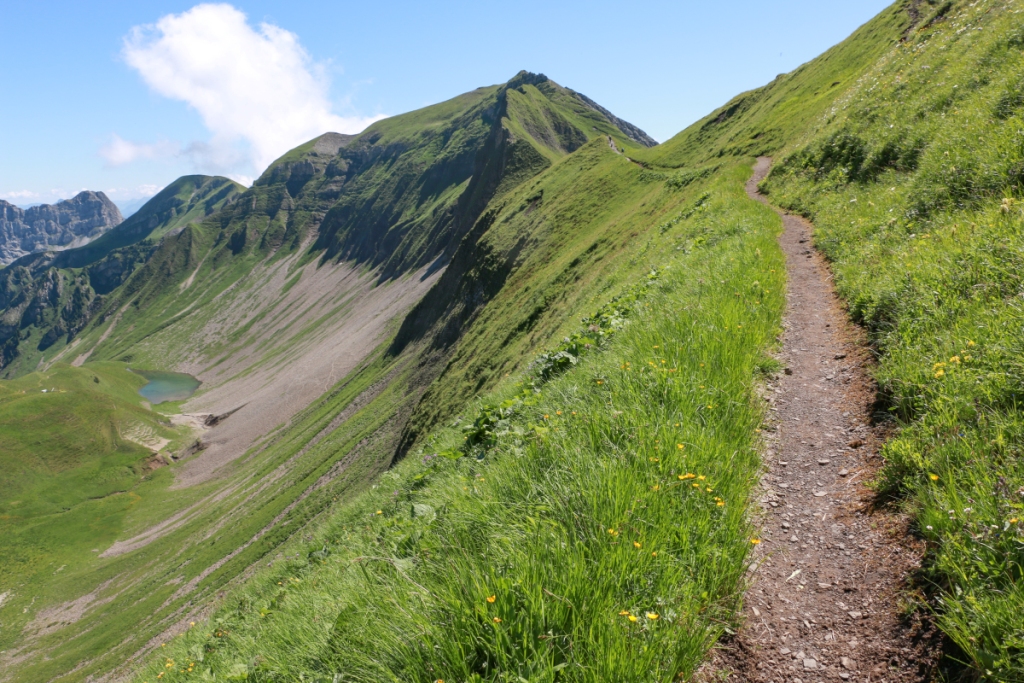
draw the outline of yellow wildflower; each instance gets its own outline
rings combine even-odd
[[[754,538],[749,540],[752,545],[757,545],[761,543],[761,540],[756,538]]]
[[[629,616],[630,614],[630,612],[626,610],[622,610],[624,611],[620,611],[619,615],[622,616]]]
[[[932,481],[937,481],[939,478],[940,477],[936,474],[930,474],[929,477]]]
[[[486,598],[486,599],[488,603],[494,603],[496,600],[496,595],[492,595]]]
[[[613,528],[609,528],[608,531],[609,534],[613,536],[619,535],[618,534],[618,532]]]
[[[383,515],[382,510],[377,510],[375,514],[378,515]]]
[[[493,617],[492,621],[497,624],[502,622],[501,618],[497,617]]]
[[[628,618],[630,622],[637,622],[637,617],[633,615],[629,615]]]
[[[659,614],[658,614],[654,612],[646,612],[646,617],[651,620],[656,620],[659,618]]]
[[[654,485],[652,488],[652,490],[656,491],[660,490],[660,485]]]
[[[951,357],[949,362],[953,364],[958,364],[962,361],[961,360],[959,356],[955,356]]]
[[[657,551],[654,551],[651,553],[652,557],[657,557]]]
[[[724,501],[720,500],[715,504],[718,506],[723,506],[725,505]]]
[[[639,549],[643,546],[642,545],[640,542],[634,541],[633,544],[635,548]]]
[[[701,475],[697,477],[697,479],[702,481],[706,479],[707,478],[703,475]]]
[[[967,345],[969,347],[973,347],[975,346],[975,342],[970,340],[968,340]]]
[[[684,444],[678,443],[677,444],[677,448],[678,450],[682,450],[685,448]]]

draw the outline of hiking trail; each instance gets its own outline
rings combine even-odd
[[[833,288],[829,266],[811,244],[812,225],[802,218],[778,210],[785,228],[779,240],[787,259],[788,287],[782,349],[779,358],[786,370],[768,382],[764,392],[770,408],[765,431],[765,471],[757,497],[761,510],[761,542],[754,551],[740,632],[721,646],[710,664],[720,680],[783,683],[815,683],[829,681],[906,682],[926,680],[935,667],[937,652],[935,629],[918,613],[905,611],[902,597],[908,575],[919,568],[924,545],[910,534],[906,517],[874,508],[875,494],[867,485],[882,465],[877,451],[884,440],[884,429],[872,422],[877,390],[869,371],[874,362],[863,332],[851,323]],[[770,170],[771,158],[761,157],[745,189],[750,197],[767,205],[757,186]]]

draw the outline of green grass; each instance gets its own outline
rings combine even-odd
[[[736,99],[656,149],[641,149],[618,137],[619,156],[601,136],[576,141],[566,125],[588,131],[591,120],[554,86],[524,84],[507,97],[510,133],[510,171],[494,187],[434,171],[459,167],[485,144],[476,109],[495,98],[493,87],[371,127],[361,145],[382,155],[330,217],[332,257],[373,241],[350,227],[384,215],[387,240],[363,253],[366,261],[404,267],[437,248],[439,231],[468,228],[431,221],[449,209],[480,217],[454,252],[445,275],[377,355],[231,468],[222,482],[182,494],[157,489],[123,523],[132,534],[229,484],[234,492],[144,551],[89,566],[91,587],[111,578],[131,587],[43,644],[19,680],[46,680],[87,662],[64,680],[109,670],[185,614],[186,604],[218,605],[216,613],[148,658],[137,680],[359,680],[666,680],[691,675],[717,637],[734,623],[751,531],[745,516],[758,470],[754,385],[777,365],[767,355],[777,334],[784,285],[776,216],[741,192],[754,154],[775,154],[778,165],[765,186],[775,201],[814,217],[817,243],[833,261],[838,288],[879,349],[882,396],[901,430],[887,446],[880,491],[913,513],[929,549],[923,577],[931,580],[939,621],[979,679],[1022,680],[1022,564],[1020,443],[1021,269],[1024,185],[1020,82],[1024,30],[1010,4],[898,2],[822,57]],[[107,313],[138,297],[98,357],[159,356],[213,313],[209,303],[277,248],[281,257],[302,240],[336,177],[326,174],[293,203],[272,172],[237,205],[167,241],[144,275],[109,300]],[[543,350],[577,350],[589,331],[577,321],[642,283],[653,265],[665,268],[608,343],[580,355],[570,369],[509,404],[553,358],[526,367]],[[388,377],[384,392],[328,435],[323,431],[357,396]],[[486,455],[449,459],[481,415]],[[7,625],[31,600],[20,593],[1,613],[3,647],[15,642]],[[346,456],[352,467],[339,481],[313,486]],[[309,144],[280,161],[281,174],[311,151]],[[179,297],[176,284],[199,267],[195,286]],[[242,330],[212,350],[224,355],[245,338]],[[98,323],[84,334],[93,343],[106,327]],[[195,301],[188,323],[174,317]],[[394,453],[409,455],[388,471]],[[912,27],[910,5],[922,16]]]
[[[94,363],[81,368],[60,365],[45,373],[34,373],[0,384],[0,465],[4,475],[0,483],[0,533],[5,551],[0,556],[1,592],[6,592],[9,603],[23,603],[26,598],[46,604],[79,587],[66,584],[63,579],[85,569],[94,559],[93,548],[107,548],[124,530],[125,522],[144,494],[165,479],[149,469],[152,451],[130,439],[164,438],[173,444],[185,435],[145,408],[137,391],[146,381],[115,363]],[[4,618],[3,641],[13,635],[9,627],[20,619]]]
[[[815,241],[833,262],[837,285],[856,318],[865,323],[880,354],[879,380],[883,398],[901,433],[883,449],[886,464],[878,488],[914,514],[917,530],[930,546],[924,576],[936,593],[939,624],[962,650],[958,657],[984,680],[1024,681],[1024,485],[1024,416],[1020,410],[1024,396],[1024,304],[1021,274],[1024,263],[1024,218],[1018,201],[1024,194],[1023,99],[1018,95],[1024,64],[1024,21],[1006,2],[957,3],[938,21],[887,53],[807,139],[779,164],[765,185],[776,201],[811,215],[817,226]]]
[[[186,489],[170,489],[176,464],[150,473],[139,467],[149,459],[148,451],[118,441],[114,435],[127,424],[124,413],[136,410],[162,422],[160,413],[143,411],[134,392],[142,382],[119,364],[99,363],[77,368],[57,367],[46,379],[66,391],[53,396],[66,401],[92,386],[95,373],[106,383],[105,369],[128,381],[122,392],[97,390],[80,399],[85,425],[72,423],[73,412],[66,404],[55,419],[37,408],[28,411],[29,421],[18,423],[11,411],[1,412],[3,455],[12,454],[10,472],[36,452],[52,455],[83,453],[75,462],[48,463],[56,473],[19,476],[18,498],[4,496],[5,519],[1,528],[5,553],[0,592],[7,594],[0,610],[0,649],[17,658],[4,671],[16,681],[75,680],[122,666],[146,642],[177,623],[194,605],[213,599],[229,582],[318,517],[330,504],[385,468],[391,455],[377,446],[364,448],[343,475],[314,490],[313,486],[341,456],[375,433],[386,433],[390,419],[406,400],[399,381],[314,445],[310,442],[352,401],[396,366],[380,360],[379,350],[374,359],[296,417],[289,429],[272,433],[242,461],[227,469],[219,480]],[[100,557],[99,551],[185,511],[184,521],[137,550],[114,557]],[[36,385],[36,374],[0,384],[2,388]],[[74,601],[84,602],[81,615],[72,619],[65,609]],[[106,437],[114,446],[104,452],[96,446]],[[14,438],[8,439],[13,424],[21,424]],[[33,428],[32,421],[43,421],[44,429]],[[11,399],[26,401],[16,390]],[[35,517],[27,518],[30,500]]]
[[[14,681],[76,680],[121,666],[148,641],[206,603],[257,562],[276,561],[272,551],[316,521],[335,500],[349,496],[391,464],[402,429],[430,378],[423,379],[423,368],[439,361],[412,348],[399,356],[383,355],[386,344],[328,393],[218,473],[218,479],[185,490],[170,487],[180,463],[148,475],[123,494],[103,498],[104,503],[127,502],[109,520],[84,502],[81,507],[96,526],[53,526],[75,543],[54,543],[62,555],[59,561],[35,562],[39,574],[0,584],[0,592],[10,593],[0,607],[0,650],[16,658],[8,668]],[[135,366],[166,368],[188,354],[205,325],[257,289],[259,277],[274,269],[310,263],[310,253],[288,262],[311,225],[311,217],[335,204],[343,168],[306,145],[281,160],[244,196],[201,222],[189,222],[179,234],[165,235],[152,257],[123,284],[88,310],[100,310],[81,334],[76,354],[95,348],[93,358],[130,362]],[[490,129],[480,121],[482,99],[496,100],[493,88],[379,124],[388,134],[359,170],[363,182],[350,181],[345,187],[377,220],[399,216],[416,258],[424,256],[430,217],[445,218],[443,208],[459,202],[469,183],[455,176],[468,173],[457,165],[477,157]],[[233,353],[257,351],[260,363],[278,363],[303,336],[331,323],[353,302],[343,302],[294,336],[253,349],[252,330],[263,322],[258,316],[225,331],[215,343],[201,342],[211,365]],[[551,83],[524,87],[519,109],[542,138],[552,132],[537,123],[602,125],[599,131],[619,133],[587,111],[569,110],[580,105]],[[165,534],[124,555],[102,558],[96,552],[168,521],[176,521]],[[542,169],[524,163],[510,176],[495,168],[489,177],[506,191]],[[292,163],[312,162],[318,174],[300,189],[290,181]],[[461,218],[471,221],[497,189],[479,186]],[[382,388],[378,396],[337,425],[333,420],[368,390]],[[77,621],[62,616],[66,605],[93,595]],[[38,435],[62,416],[46,414],[30,431]],[[13,371],[22,372],[39,358],[34,352],[22,355]],[[411,189],[396,181],[399,177],[440,181]],[[70,432],[73,447],[89,449],[85,431]],[[378,159],[382,151],[401,156],[402,173],[394,172],[394,158]],[[102,401],[95,401],[94,424],[103,424]],[[34,346],[42,332],[32,331],[22,345]],[[151,414],[160,421],[174,406],[157,408]],[[520,150],[547,143],[518,139]],[[94,348],[122,311],[106,342]],[[67,556],[76,560],[52,576]],[[184,290],[180,285],[195,272],[193,284]],[[451,399],[461,407],[469,397],[459,395]],[[482,134],[467,140],[464,128]],[[551,308],[551,317],[571,310]],[[564,156],[564,150],[553,150],[550,158]],[[332,474],[344,462],[340,476]]]
[[[690,674],[733,618],[751,538],[745,509],[759,470],[755,429],[762,418],[753,390],[763,361],[779,330],[784,285],[783,262],[775,240],[780,223],[773,213],[743,197],[740,180],[750,168],[740,165],[715,183],[709,209],[683,222],[666,236],[681,247],[645,296],[629,307],[627,321],[601,350],[586,354],[570,371],[544,384],[520,409],[483,459],[435,456],[459,448],[463,431],[453,426],[434,432],[419,450],[381,478],[373,489],[336,508],[311,539],[290,545],[299,554],[286,565],[262,571],[230,598],[208,624],[196,627],[159,652],[137,680],[233,680],[667,680]],[[486,401],[495,404],[523,390],[511,379]]]

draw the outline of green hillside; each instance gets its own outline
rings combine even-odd
[[[928,548],[906,610],[932,611],[947,638],[946,667],[971,680],[1024,681],[1022,494],[1019,251],[1024,212],[1023,18],[1014,2],[900,0],[821,57],[731,101],[662,145],[570,89],[530,72],[434,106],[378,122],[356,137],[328,133],[282,156],[245,192],[224,191],[199,219],[165,232],[65,341],[92,363],[25,375],[39,361],[22,339],[0,390],[0,433],[14,478],[3,498],[1,532],[25,549],[17,580],[0,586],[0,666],[12,681],[71,681],[107,675],[141,681],[690,681],[721,636],[737,629],[750,547],[759,542],[751,517],[761,470],[762,380],[775,370],[786,283],[778,216],[742,190],[758,154],[776,159],[763,188],[774,202],[809,216],[851,313],[866,328],[879,361],[878,419],[894,427],[877,487],[881,504],[907,513]],[[193,373],[205,383],[189,402],[152,411],[141,405],[123,363]],[[147,472],[150,455],[124,438],[126,420],[161,434],[179,460]],[[214,426],[169,431],[164,413],[219,416]],[[47,532],[24,532],[18,515]]]
[[[49,372],[35,373],[0,384],[0,462],[5,476],[0,484],[0,532],[6,548],[0,563],[7,590],[28,583],[45,593],[52,588],[56,571],[73,575],[89,564],[93,547],[110,545],[122,531],[124,518],[139,498],[136,490],[145,489],[170,460],[169,454],[188,434],[145,406],[136,392],[146,381],[117,364],[97,363],[79,369],[61,365]]]
[[[629,138],[587,101],[540,76],[523,74],[513,82],[382,123],[356,138],[328,133],[282,157],[252,187],[203,220],[167,232],[145,262],[105,297],[65,359],[130,361],[134,367],[190,370],[205,381],[199,395],[177,410],[232,416],[202,436],[201,447],[178,448],[179,460],[163,470],[124,519],[118,541],[84,563],[92,574],[77,573],[77,592],[64,583],[47,604],[30,583],[19,584],[1,607],[17,627],[0,631],[1,649],[16,653],[10,667],[22,681],[66,675],[71,680],[125,663],[141,647],[216,595],[229,582],[327,509],[338,497],[359,489],[395,459],[401,433],[428,382],[444,367],[444,355],[411,347],[404,353],[385,354],[402,315],[437,278],[459,241],[454,217],[467,222],[497,194],[506,193],[593,136],[610,157],[609,136],[620,145]],[[412,240],[426,257],[386,264],[370,253],[341,255],[311,239],[329,234],[322,225],[334,206],[357,205],[369,196],[378,208],[401,207],[404,239]],[[336,369],[330,355],[337,348],[346,353],[352,316],[395,292],[409,300],[385,311],[383,331],[353,364],[323,386]],[[279,394],[295,391],[296,368],[322,385],[294,413],[280,410]],[[333,244],[374,241],[377,232],[368,221],[357,231],[336,232]],[[426,164],[431,183],[391,185],[387,169],[407,168],[408,178],[418,178]],[[34,620],[71,609],[75,616],[36,630]],[[467,144],[451,118],[480,133]],[[233,441],[217,441],[237,425],[249,430]],[[535,166],[505,162],[525,155]],[[212,474],[202,468],[210,461],[221,463]],[[250,399],[238,413],[239,393]],[[455,207],[450,217],[439,206]],[[230,403],[217,409],[218,396]],[[470,179],[478,165],[480,181]]]
[[[832,261],[838,288],[879,349],[882,399],[902,430],[884,449],[886,464],[879,486],[916,515],[917,529],[932,549],[925,571],[941,595],[940,624],[960,648],[973,669],[994,680],[1024,680],[1024,581],[1024,471],[1021,459],[1021,293],[1020,272],[1024,219],[1019,203],[1024,193],[1023,94],[1024,22],[1008,3],[945,3],[858,80],[833,111],[792,148],[765,185],[777,202],[810,215],[817,222],[817,244]]]
[[[0,271],[0,375],[9,378],[19,376],[65,355],[64,350],[103,306],[104,296],[118,288],[154,253],[164,235],[182,230],[188,225],[214,213],[229,203],[243,188],[227,178],[187,175],[166,187],[127,220],[89,244],[78,248],[55,252],[42,252],[21,258]]]

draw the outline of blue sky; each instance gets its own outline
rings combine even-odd
[[[66,198],[85,188],[106,191],[116,202],[130,206],[185,173],[219,173],[250,182],[276,155],[330,127],[352,133],[376,117],[409,111],[481,86],[505,81],[522,68],[541,73],[588,96],[663,141],[742,91],[758,86],[823,52],[887,6],[888,0],[675,1],[469,2],[294,2],[237,0],[220,6],[163,0],[3,3],[0,61],[4,73],[5,105],[0,110],[0,198],[23,206]]]

